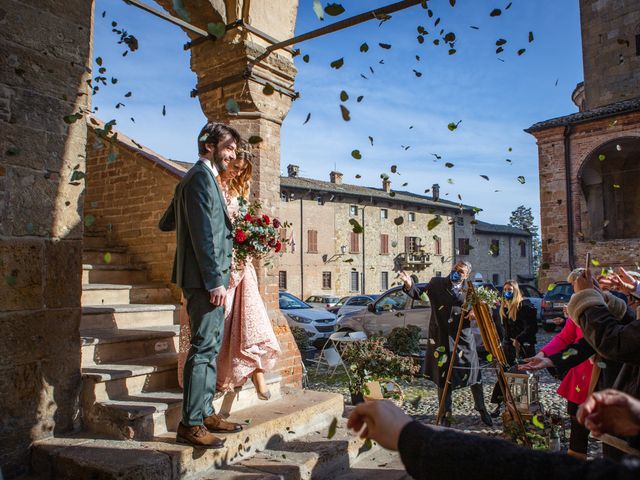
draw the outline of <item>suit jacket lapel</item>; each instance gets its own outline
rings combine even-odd
[[[215,190],[216,190],[217,194],[222,206],[223,211],[227,219],[232,223],[232,221],[227,209],[226,202],[225,198],[220,189],[219,184],[214,175],[212,170],[208,167],[199,159],[200,166],[207,171],[211,177],[213,181]]]

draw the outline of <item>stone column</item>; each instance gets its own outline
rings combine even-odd
[[[245,139],[260,137],[263,141],[252,148],[253,181],[251,195],[262,203],[264,212],[270,216],[279,216],[280,168],[280,127],[292,103],[293,84],[296,72],[291,55],[281,49],[255,64],[255,59],[265,54],[268,43],[243,29],[229,30],[221,39],[201,42],[191,48],[191,66],[198,78],[198,98],[208,120],[228,123],[238,130]],[[186,3],[191,23],[205,30],[210,22],[230,23],[240,18],[278,40],[283,40],[293,36],[297,7],[296,0],[275,0],[267,2],[244,2],[240,1],[212,2],[213,7],[191,7]],[[276,368],[283,377],[283,383],[298,385],[301,379],[300,355],[287,323],[279,309],[278,294],[278,259],[271,266],[256,265],[260,289],[283,352]],[[159,0],[160,4],[173,14],[171,0]],[[236,113],[230,112],[229,101],[235,102],[240,110]],[[265,91],[263,81],[276,88],[276,92]],[[194,132],[195,143],[198,132]]]
[[[62,119],[90,106],[87,69],[91,64],[93,2],[89,0],[0,0],[0,107],[0,333],[0,406],[0,464],[6,479],[25,472],[28,466],[28,450],[33,441],[77,427],[80,378],[80,340],[78,331],[80,319],[81,278],[86,126],[83,117],[70,124]]]

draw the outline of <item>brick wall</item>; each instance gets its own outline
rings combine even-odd
[[[593,155],[598,155],[598,147],[619,138],[640,137],[640,112],[611,117],[577,125],[572,129],[570,146],[571,184],[573,199],[574,244],[575,248],[574,267],[582,266],[587,252],[591,252],[593,258],[601,262],[602,266],[621,266],[633,267],[640,262],[640,240],[636,238],[605,240],[597,240],[589,237],[589,215],[579,176],[583,163]],[[537,140],[539,152],[540,196],[541,206],[541,236],[543,252],[542,266],[540,278],[539,285],[543,290],[550,283],[566,278],[570,270],[568,252],[566,194],[564,156],[563,127],[556,127],[533,133]],[[635,184],[636,193],[639,186]]]
[[[0,464],[4,478],[12,478],[28,471],[29,448],[34,441],[77,428],[80,379],[80,340],[78,330],[81,313],[81,257],[84,181],[70,182],[72,171],[85,172],[86,125],[81,121],[66,125],[62,117],[79,112],[79,108],[90,108],[86,67],[91,66],[93,2],[85,0],[56,1],[4,0],[0,9],[0,56],[0,156],[0,381]]]

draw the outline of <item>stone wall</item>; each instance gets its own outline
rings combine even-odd
[[[124,245],[132,255],[132,263],[143,264],[148,270],[148,281],[169,283],[171,276],[176,243],[174,232],[161,232],[158,227],[159,220],[172,199],[176,185],[186,169],[144,148],[138,147],[118,131],[119,142],[112,143],[103,139],[96,134],[95,128],[89,128],[87,147],[87,169],[85,207],[85,214],[91,214],[96,219],[90,229],[105,231],[110,245]],[[180,298],[176,288],[176,301]],[[91,127],[103,127],[89,123]]]
[[[640,96],[640,57],[636,49],[636,35],[640,35],[640,7],[637,2],[626,0],[580,0],[584,75],[587,108],[589,109]]]
[[[570,151],[571,185],[573,201],[573,215],[575,255],[570,263],[567,229],[568,222],[566,203],[564,127],[556,127],[533,133],[537,140],[539,152],[540,196],[541,206],[541,235],[543,254],[539,286],[544,289],[550,283],[567,278],[572,263],[575,267],[582,266],[587,252],[591,252],[593,258],[598,260],[603,266],[620,266],[635,267],[640,261],[640,239],[595,240],[589,237],[588,214],[579,176],[583,163],[593,154],[597,154],[598,147],[617,138],[640,137],[640,111],[628,114],[596,120],[574,126],[571,132]]]
[[[527,276],[533,276],[531,261],[531,241],[529,237],[500,234],[495,234],[475,232],[473,239],[474,247],[468,260],[473,264],[473,275],[481,273],[485,282],[491,282],[497,285],[502,285],[506,280],[511,279],[517,280],[518,275]],[[492,255],[491,244],[494,239],[499,241],[498,255]],[[526,242],[526,257],[521,257],[520,242]],[[494,275],[498,275],[497,283],[493,281]]]
[[[82,233],[86,125],[81,120],[68,125],[62,119],[89,105],[87,69],[91,64],[93,2],[86,0],[59,1],[55,0],[1,0],[0,5],[0,103],[0,238],[0,394],[0,464],[5,478],[11,478],[27,471],[29,447],[33,441],[76,428],[80,379],[80,340],[78,330],[80,319]]]

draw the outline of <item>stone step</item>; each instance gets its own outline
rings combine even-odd
[[[167,326],[179,324],[179,305],[167,304],[138,304],[116,305],[83,306],[80,328],[81,331],[96,330],[136,329],[141,328],[159,326]]]
[[[106,248],[110,245],[107,239],[104,235],[88,235],[86,231],[83,237],[83,248]]]
[[[83,306],[110,304],[137,304],[152,303],[156,304],[165,303],[173,303],[174,301],[171,291],[165,284],[156,283],[131,285],[119,284],[107,284],[91,283],[83,285],[82,298],[81,302]]]
[[[102,265],[119,265],[131,263],[131,255],[127,253],[127,247],[88,247],[84,246],[82,254],[83,264]]]
[[[365,458],[359,459],[345,472],[334,477],[330,477],[334,480],[369,480],[373,478],[377,480],[412,480],[412,478],[406,471],[398,452],[390,451],[381,448]]]
[[[119,394],[107,400],[96,401],[89,409],[85,409],[84,424],[88,430],[117,439],[151,440],[159,435],[169,432],[176,432],[181,416],[183,394],[180,388],[171,389],[142,392],[135,394]],[[267,402],[258,399],[252,382],[247,382],[242,389],[217,398],[214,402],[215,411],[226,417],[233,415],[238,411],[249,411],[253,408],[258,408]],[[269,402],[274,402],[283,397],[280,386],[281,379],[280,375],[271,375],[266,378],[267,384],[272,396]]]
[[[82,284],[96,283],[123,284],[138,284],[147,282],[147,273],[144,267],[137,265],[99,265],[83,264]]]
[[[80,332],[82,348],[82,366],[86,367],[101,364],[122,361],[142,356],[147,356],[159,353],[176,353],[179,349],[179,325],[159,326],[135,329],[120,329],[112,331],[102,330]]]
[[[347,420],[342,418],[338,421],[336,432],[332,438],[328,438],[328,428],[318,430],[293,440],[288,439],[291,429],[285,432],[283,442],[272,442],[266,449],[247,460],[241,462],[237,465],[257,471],[277,475],[284,480],[305,480],[325,478],[334,478],[338,475],[348,472],[355,463],[376,454],[382,450],[378,445],[371,443],[367,445],[355,433],[347,431],[346,424]],[[202,480],[215,478],[213,471],[201,476]]]
[[[82,368],[82,384],[83,406],[87,408],[97,402],[101,402],[138,394],[142,392],[159,391],[178,387],[177,370],[177,352],[155,354],[135,359],[89,366]]]
[[[45,478],[73,480],[96,478],[103,480],[132,480],[136,479],[171,480],[194,478],[213,467],[220,468],[239,462],[268,447],[279,444],[284,438],[291,440],[315,431],[325,432],[333,417],[341,418],[343,408],[343,397],[334,393],[296,390],[286,393],[280,400],[263,402],[258,406],[233,413],[231,419],[240,422],[250,421],[242,432],[224,435],[227,440],[224,448],[215,450],[195,449],[187,445],[176,443],[174,433],[166,433],[148,442],[98,439],[85,433],[63,438],[59,437],[35,442],[32,449],[32,467],[35,473]],[[223,470],[216,478],[235,478]],[[271,478],[260,473],[261,476],[247,476],[243,478]]]

